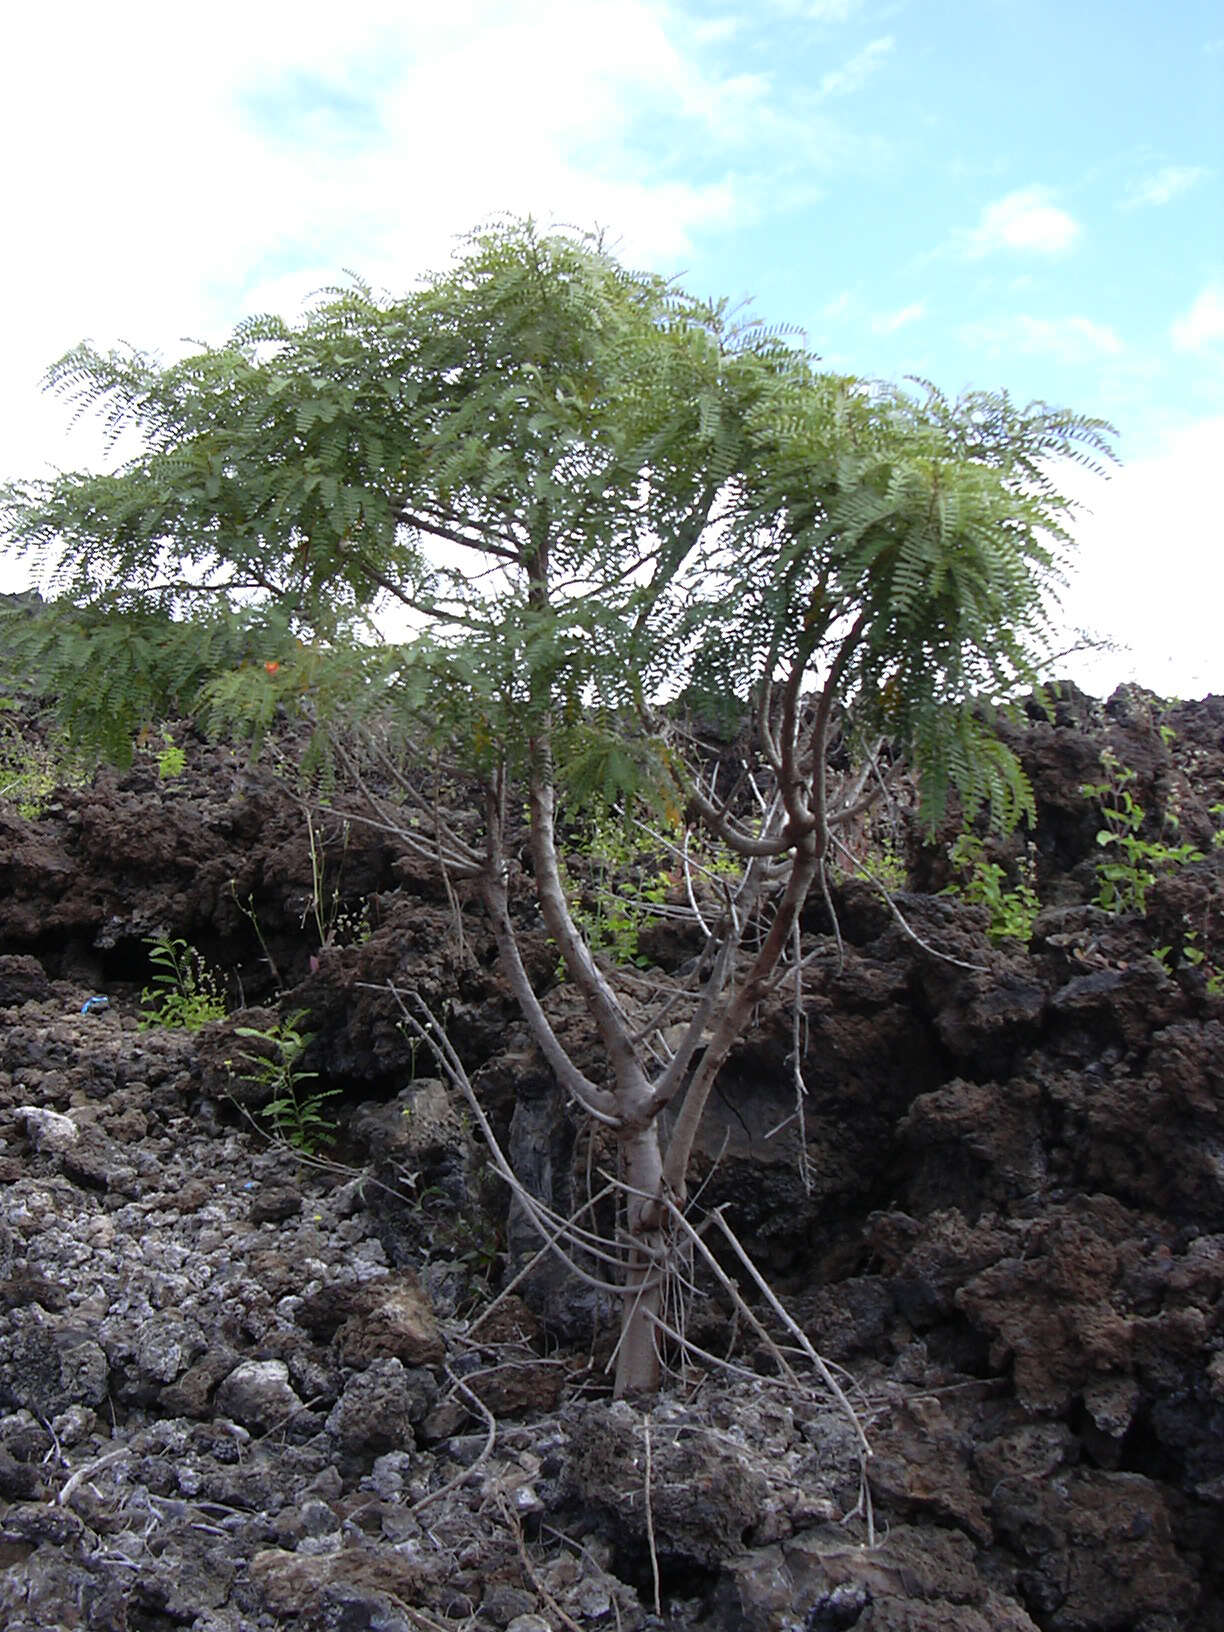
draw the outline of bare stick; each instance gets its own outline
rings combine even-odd
[[[709,1218],[719,1229],[779,1319],[795,1338],[805,1358],[809,1360],[852,1427],[859,1449],[860,1495],[858,1504],[867,1522],[869,1546],[875,1546],[874,1516],[867,1470],[868,1461],[873,1453],[858,1414],[828,1365],[814,1348],[755,1267],[723,1217],[720,1208],[712,1211]],[[801,1391],[800,1381],[781,1349],[768,1333],[731,1279],[720,1266],[698,1231],[672,1202],[667,1201],[669,1211],[693,1242],[736,1307],[769,1349],[791,1389]],[[678,1339],[686,1348],[696,1348],[654,1315],[652,1324]],[[702,1351],[695,1351],[727,1370],[741,1370]]]
[[[437,861],[453,920],[456,944],[456,953],[460,963],[467,963],[469,956],[463,924],[462,908],[452,882],[450,871],[442,854],[439,842]]]
[[[773,1356],[787,1382],[797,1391],[802,1391],[802,1386],[797,1375],[772,1337],[748,1304],[735,1284],[722,1268],[699,1232],[670,1200],[666,1204],[671,1214],[690,1237],[718,1282],[731,1299],[739,1314],[743,1316],[761,1341]],[[716,1211],[708,1216],[716,1219]]]
[[[77,1470],[63,1485],[55,1497],[56,1505],[63,1506],[80,1485],[107,1467],[112,1465],[131,1453],[132,1447],[122,1446],[105,1454],[99,1458]]]
[[[437,1490],[416,1502],[409,1511],[415,1516],[427,1507],[453,1491],[467,1481],[475,1471],[481,1467],[491,1454],[496,1440],[497,1424],[494,1415],[480,1398],[447,1367],[447,1375],[456,1390],[462,1394],[477,1410],[487,1423],[487,1434],[485,1444],[474,1462]]]
[[[959,959],[934,947],[915,931],[904,916],[887,887],[858,861],[846,845],[836,835],[830,834],[832,841],[846,856],[863,876],[878,889],[904,933],[922,949],[940,960],[960,968],[979,973],[990,973],[989,967]]]
[[[550,1610],[570,1632],[583,1632],[582,1628],[570,1617],[557,1601],[533,1565],[527,1552],[518,1515],[511,1508],[504,1495],[498,1494],[498,1507],[514,1538],[524,1573]]]
[[[822,859],[818,877],[822,895],[832,926],[838,953],[837,973],[840,977],[845,965],[845,948],[838,916],[829,887],[827,861]],[[798,961],[798,949],[796,955]]]
[[[683,873],[687,897],[691,911],[707,940],[712,938],[712,931],[703,916],[697,901],[693,884],[691,859],[689,852],[690,830],[686,825],[683,838],[682,855]]]
[[[806,1196],[811,1196],[812,1182],[807,1149],[805,1107],[807,1091],[802,1072],[803,992],[803,975],[801,957],[801,934],[798,919],[793,929],[794,965],[794,982],[795,988],[792,1007],[792,1058],[799,1145],[798,1170]]]
[[[644,1484],[644,1507],[647,1541],[651,1567],[655,1615],[661,1615],[661,1593],[659,1568],[654,1529],[652,1498],[652,1448],[650,1419],[648,1415],[644,1418],[645,1449]]]
[[[852,1424],[864,1455],[869,1457],[872,1452],[853,1406],[826,1363],[818,1353],[760,1273],[725,1220],[721,1208],[715,1208],[710,1215],[719,1229],[778,1318],[794,1338]]]

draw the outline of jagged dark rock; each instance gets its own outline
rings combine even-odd
[[[37,821],[0,806],[0,1619],[13,1632],[190,1627],[200,1632],[557,1624],[709,1632],[1224,1632],[1224,997],[1224,851],[1212,843],[1224,790],[1224,698],[1166,707],[1134,690],[1099,704],[1066,687],[1009,732],[1036,790],[1039,914],[1029,946],[990,943],[986,911],[949,897],[946,844],[910,845],[904,928],[874,888],[851,880],[835,888],[842,957],[823,901],[805,914],[816,958],[803,1020],[807,1182],[799,1165],[789,1010],[769,1005],[726,1067],[693,1163],[704,1206],[721,1206],[818,1349],[850,1369],[874,1448],[871,1485],[878,1546],[867,1541],[853,1434],[825,1395],[802,1406],[775,1393],[769,1349],[740,1341],[741,1373],[648,1402],[607,1400],[611,1300],[544,1261],[482,1325],[470,1323],[536,1250],[462,1107],[405,1035],[385,984],[419,992],[442,1019],[527,1187],[570,1214],[610,1152],[572,1113],[531,1051],[478,913],[457,928],[445,886],[378,832],[324,820],[311,844],[300,809],[276,775],[193,738],[182,777],[160,781],[150,756],[54,795]],[[1094,906],[1097,815],[1079,788],[1098,779],[1104,747],[1135,770],[1140,803],[1175,813],[1201,859],[1158,873],[1143,918]],[[339,1132],[319,1165],[268,1138],[268,1081],[244,1074],[240,1051],[296,1013]],[[147,1025],[148,936],[182,936],[223,973],[231,1014],[195,1035]],[[525,955],[559,1035],[595,1061],[595,1039],[542,934],[528,929]],[[730,1308],[703,1281],[688,1332],[712,1354],[731,1343]],[[682,933],[644,939],[665,980],[695,952]],[[329,890],[321,923],[311,896],[321,843]],[[653,1543],[665,1619],[654,1617]]]

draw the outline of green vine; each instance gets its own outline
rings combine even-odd
[[[20,730],[17,702],[0,694],[0,798],[12,801],[22,819],[36,821],[44,814],[51,795],[58,787],[79,785],[89,778],[81,758],[70,750],[63,732],[56,732],[45,742]]]
[[[860,852],[848,857],[844,867],[837,868],[839,876],[861,876],[891,894],[906,890],[908,882],[908,869],[903,851],[894,832],[884,831],[869,834]]]
[[[1123,765],[1112,751],[1105,748],[1099,758],[1106,777],[1099,783],[1082,785],[1081,792],[1098,803],[1105,825],[1096,833],[1096,843],[1107,855],[1096,863],[1099,887],[1094,903],[1111,912],[1146,912],[1147,892],[1157,880],[1158,870],[1202,859],[1202,853],[1187,843],[1175,845],[1141,836],[1147,814],[1131,792],[1137,772]],[[1164,819],[1164,828],[1177,829],[1176,817],[1169,812]]]
[[[159,780],[164,781],[175,779],[184,771],[186,764],[186,754],[184,749],[176,744],[168,728],[162,728],[162,746],[156,756],[156,760]]]
[[[609,815],[587,818],[580,836],[569,847],[569,855],[582,863],[586,878],[576,881],[573,868],[561,867],[571,911],[593,951],[606,953],[616,964],[645,966],[650,961],[640,953],[639,936],[642,929],[664,903],[673,884],[672,875],[659,867],[658,845]]]

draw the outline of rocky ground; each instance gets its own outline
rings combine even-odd
[[[790,1016],[769,1015],[728,1067],[700,1160],[707,1187],[851,1395],[873,1448],[865,1497],[852,1425],[821,1387],[783,1389],[767,1347],[740,1331],[735,1375],[706,1368],[647,1405],[609,1399],[607,1308],[598,1294],[545,1270],[493,1302],[533,1250],[460,1104],[405,1035],[385,983],[421,992],[446,1023],[499,1136],[531,1189],[571,1209],[602,1153],[567,1111],[527,1044],[476,913],[458,922],[442,884],[375,834],[305,817],[272,771],[191,739],[184,772],[163,780],[153,756],[54,795],[36,819],[0,802],[0,1620],[10,1632],[75,1628],[225,1632],[678,1627],[710,1632],[1220,1632],[1224,1627],[1224,1004],[1224,850],[1212,844],[1224,795],[1224,698],[1165,707],[1127,692],[1100,706],[1069,692],[1052,720],[1036,716],[1015,737],[1037,792],[1036,883],[1043,906],[1028,946],[991,943],[986,910],[936,893],[950,878],[945,845],[909,849],[904,928],[869,884],[847,882],[836,897],[846,956],[839,970],[822,908],[806,926],[814,949],[828,948],[806,1001],[807,1186],[791,1122]],[[1169,813],[1203,858],[1158,869],[1142,914],[1096,907],[1099,813],[1082,794],[1107,746],[1129,768],[1153,838]],[[312,1161],[268,1135],[267,1086],[233,1062],[295,1016],[340,1134]],[[150,937],[183,936],[225,977],[231,1014],[195,1033],[144,1024]],[[711,1353],[729,1349],[729,1307],[703,1285],[689,1334]],[[561,988],[551,994],[557,1025],[582,1032]],[[547,985],[551,955],[541,940],[533,973]]]

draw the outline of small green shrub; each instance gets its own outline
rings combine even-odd
[[[864,850],[847,863],[849,876],[860,876],[877,885],[889,894],[905,890],[908,884],[908,868],[896,837],[892,832],[871,835]]]
[[[197,1031],[210,1022],[224,1017],[226,1010],[220,975],[208,968],[198,951],[181,938],[165,939],[150,938],[147,942],[154,971],[151,984],[141,992],[141,1005],[144,1011],[140,1024],[142,1031],[156,1026]]]
[[[317,1078],[318,1072],[301,1070],[299,1063],[314,1037],[299,1030],[309,1011],[299,1009],[269,1030],[246,1027],[236,1028],[236,1036],[261,1042],[271,1048],[271,1053],[244,1049],[239,1057],[247,1063],[242,1080],[271,1091],[272,1097],[259,1113],[271,1123],[275,1135],[307,1155],[314,1155],[333,1138],[338,1124],[321,1109],[324,1101],[339,1094],[339,1089],[325,1089],[305,1094],[301,1084]]]
[[[1007,870],[997,862],[987,861],[983,840],[970,832],[962,832],[952,846],[948,854],[952,863],[966,875],[962,884],[950,886],[949,891],[975,904],[985,906],[990,914],[989,936],[996,944],[1009,940],[1028,944],[1040,905],[1035,886],[1035,867],[1030,850],[1017,864],[1019,878],[1013,889],[1004,889]]]
[[[36,821],[44,814],[50,796],[58,787],[78,785],[87,780],[88,774],[80,758],[71,752],[62,733],[57,733],[45,742],[29,732],[23,732],[14,716],[18,707],[12,698],[0,694],[0,798],[12,801],[22,819]]]
[[[165,781],[174,779],[183,773],[186,763],[186,754],[184,749],[176,743],[168,730],[162,729],[162,747],[156,757],[159,780]]]
[[[659,867],[659,845],[646,835],[609,815],[588,818],[577,841],[570,845],[570,855],[586,862],[587,881],[575,881],[572,866],[561,871],[573,917],[582,929],[592,950],[606,953],[616,964],[647,964],[639,949],[639,932],[665,902],[673,882],[672,875]]]
[[[1224,994],[1224,970],[1216,960],[1209,946],[1204,944],[1208,937],[1183,919],[1184,926],[1180,948],[1176,953],[1172,944],[1153,948],[1153,956],[1171,973],[1177,966],[1200,970],[1204,976],[1207,995],[1214,997]]]
[[[1147,890],[1157,881],[1157,870],[1201,859],[1201,853],[1190,844],[1172,845],[1162,839],[1152,840],[1140,836],[1146,815],[1131,791],[1137,773],[1122,764],[1111,750],[1105,748],[1099,758],[1106,777],[1101,783],[1081,785],[1081,794],[1098,802],[1105,825],[1096,833],[1096,842],[1109,856],[1096,862],[1099,887],[1095,902],[1109,912],[1137,911],[1145,914]],[[1163,826],[1176,829],[1176,818],[1167,814]]]

